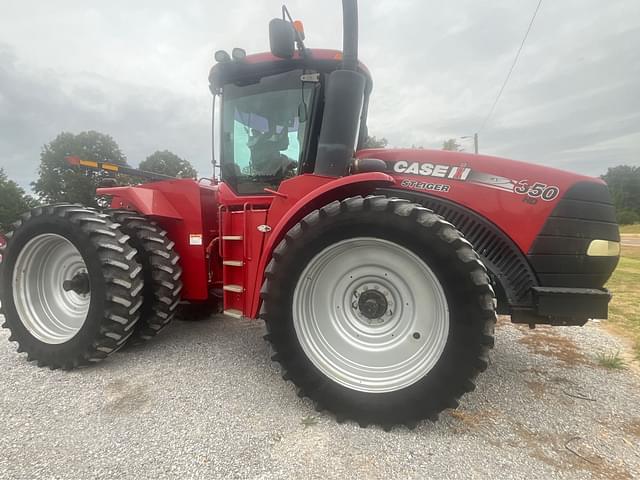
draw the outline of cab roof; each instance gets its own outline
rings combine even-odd
[[[306,56],[301,56],[299,51],[295,52],[292,58],[288,59],[279,58],[267,52],[251,54],[240,60],[233,60],[216,64],[211,68],[209,76],[210,89],[214,94],[226,83],[237,82],[281,73],[299,68],[315,70],[324,73],[329,73],[340,68],[342,60],[342,52],[337,50],[323,49],[314,49],[306,48]],[[358,67],[359,71],[366,76],[368,93],[372,87],[372,79],[369,70],[363,63],[359,62]]]

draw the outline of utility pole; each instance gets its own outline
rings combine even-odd
[[[463,136],[458,138],[463,139],[468,139],[473,138],[474,144],[474,153],[477,154],[478,154],[479,147],[478,146],[478,133],[474,133],[473,137],[469,136]]]

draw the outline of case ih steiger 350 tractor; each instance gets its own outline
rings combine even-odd
[[[319,408],[362,424],[410,425],[457,405],[460,397],[473,389],[476,376],[487,367],[489,349],[493,347],[496,312],[510,315],[513,322],[528,324],[582,325],[590,318],[606,318],[609,294],[603,287],[618,262],[619,233],[606,185],[599,179],[489,156],[426,150],[363,149],[372,81],[367,68],[357,60],[357,1],[343,0],[343,52],[306,48],[301,24],[284,18],[270,21],[270,53],[218,52],[209,78],[211,91],[218,102],[216,129],[220,180],[165,179],[135,186],[100,188],[98,194],[110,198],[110,208],[103,211],[65,203],[35,208],[16,224],[2,253],[2,307],[12,340],[42,367],[70,369],[102,360],[128,342],[150,339],[171,321],[180,302],[219,306],[227,316],[265,320],[268,339],[287,378]],[[120,167],[71,158],[70,163],[116,172]]]

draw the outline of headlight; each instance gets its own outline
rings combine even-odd
[[[587,256],[620,256],[620,243],[618,242],[606,240],[601,240],[593,240],[589,245],[587,252]]]

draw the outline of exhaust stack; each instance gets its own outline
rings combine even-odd
[[[318,151],[315,165],[314,174],[339,177],[347,174],[353,156],[364,99],[365,85],[365,77],[357,71],[358,65],[358,27],[357,0],[343,0],[343,51],[342,68],[331,73],[328,78],[325,98],[324,113],[318,143]]]
[[[357,0],[343,0],[343,55],[342,70],[348,70],[357,71],[358,59],[358,21]]]

